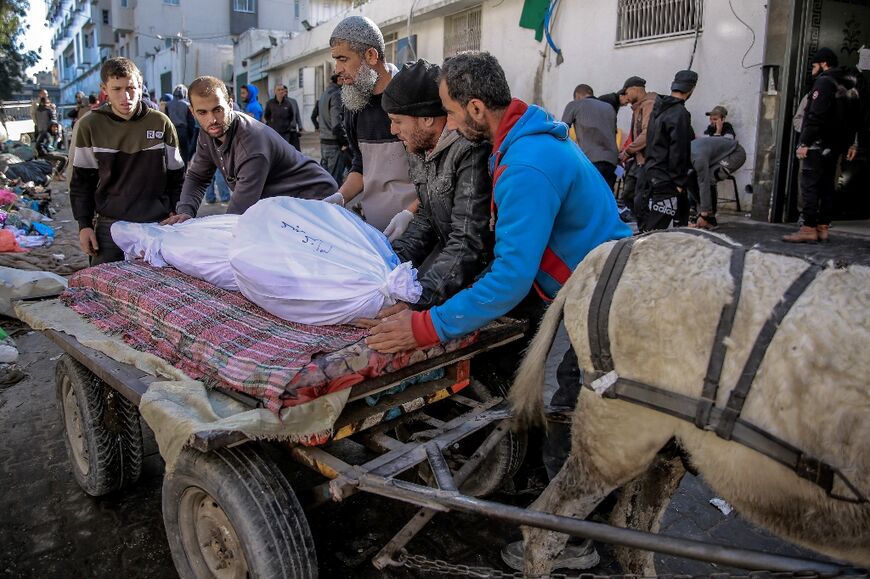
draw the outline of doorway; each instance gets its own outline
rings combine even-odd
[[[793,73],[786,93],[778,166],[780,170],[772,201],[772,222],[793,222],[798,220],[800,203],[798,183],[800,164],[794,153],[799,142],[799,133],[793,120],[801,101],[811,90],[813,83],[810,58],[821,47],[830,48],[837,55],[840,67],[857,67],[862,47],[870,48],[870,0],[806,0],[796,3],[794,10],[795,25],[788,65]],[[870,149],[865,142],[865,152],[852,163],[841,158],[835,198],[834,220],[857,220],[870,218],[870,196],[864,194],[870,185]],[[863,70],[858,73],[870,92],[870,72]]]

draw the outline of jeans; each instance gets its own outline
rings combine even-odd
[[[570,342],[563,321],[557,333],[547,359],[544,386],[544,405],[565,411],[575,409],[583,381],[582,372],[579,367],[577,356]],[[571,449],[571,423],[550,421],[547,430],[542,449],[543,463],[549,479],[553,479],[562,467]]]
[[[829,225],[832,217],[838,155],[829,151],[827,155],[816,149],[811,149],[802,163],[799,182],[803,203],[802,215],[804,226],[813,227],[820,225]]]
[[[209,203],[213,203],[217,201],[215,189],[218,191],[221,202],[228,202],[230,199],[231,193],[228,185],[220,170],[216,170],[212,183],[210,183],[205,193],[205,202]]]
[[[321,165],[335,180],[340,186],[345,178],[348,165],[346,155],[337,144],[321,142]]]
[[[94,229],[98,247],[97,254],[89,258],[90,266],[95,266],[101,264],[122,261],[124,260],[124,253],[117,245],[112,238],[110,229],[115,220],[97,217]]]

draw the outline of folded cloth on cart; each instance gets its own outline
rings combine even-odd
[[[239,219],[239,215],[215,215],[185,221],[176,225],[165,226],[155,223],[138,223],[119,221],[112,224],[111,229],[112,238],[129,260],[141,258],[155,267],[171,266],[189,275],[209,282],[223,289],[238,291],[235,277],[229,263],[229,253],[233,238],[233,231]]]
[[[285,320],[317,325],[344,324],[358,318],[372,318],[384,307],[400,301],[415,303],[423,291],[410,262],[401,263],[384,234],[366,223],[352,212],[334,204],[288,197],[273,197],[259,201],[241,216],[235,229],[230,261],[240,292],[267,311]]]
[[[235,292],[230,292],[169,268],[159,269],[140,261],[106,264],[79,271],[71,277],[69,289],[61,296],[62,301],[84,318],[109,335],[122,337],[125,342],[138,350],[156,355],[207,386],[227,388],[253,396],[274,412],[309,402],[326,394],[346,389],[368,377],[378,376],[459,348],[475,340],[475,335],[425,349],[386,355],[369,350],[362,339],[368,332],[348,326],[311,326],[280,320]]]

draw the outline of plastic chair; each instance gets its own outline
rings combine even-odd
[[[716,186],[717,198],[716,204],[717,208],[723,204],[733,202],[735,203],[737,212],[742,212],[736,180],[732,174],[719,181],[719,182],[726,181],[731,183],[733,190],[733,199],[723,198],[718,197],[718,181]]]

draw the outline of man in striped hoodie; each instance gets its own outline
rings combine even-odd
[[[122,220],[142,223],[160,221],[170,216],[180,196],[184,175],[184,169],[175,129],[167,116],[142,104],[142,76],[135,64],[125,57],[108,59],[101,68],[101,88],[107,95],[108,105],[95,110],[77,123],[74,145],[76,151],[70,188],[70,198],[73,214],[79,226],[80,246],[90,257],[91,265],[123,260],[123,252],[111,239],[110,226],[115,221]]]

